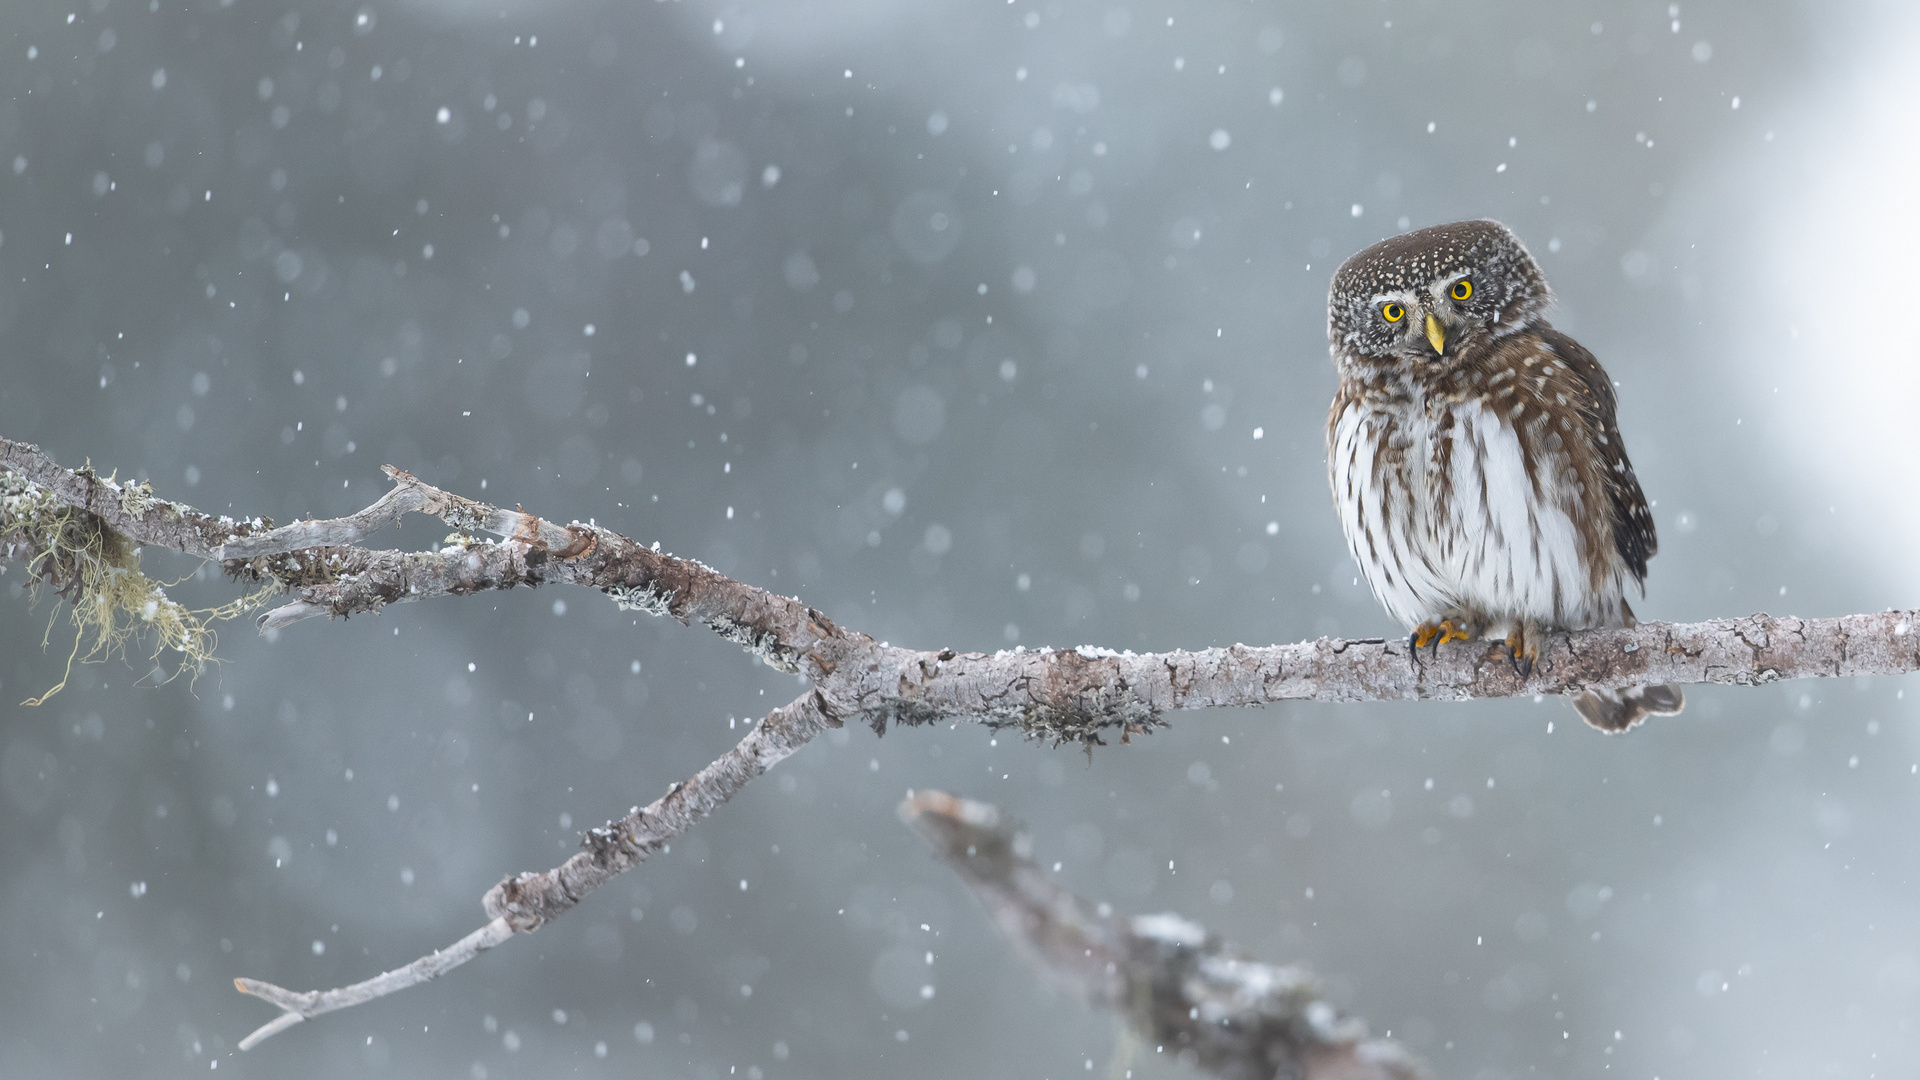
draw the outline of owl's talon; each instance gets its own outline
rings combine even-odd
[[[1470,640],[1471,634],[1466,626],[1448,617],[1435,622],[1425,622],[1416,627],[1409,636],[1409,650],[1417,657],[1417,651],[1422,648],[1428,649],[1430,657],[1436,655],[1439,645],[1454,641]]]
[[[1529,678],[1539,654],[1538,645],[1533,641],[1537,634],[1529,634],[1525,627],[1518,627],[1505,640],[1510,660],[1517,676],[1524,681]]]

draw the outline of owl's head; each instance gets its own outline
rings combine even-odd
[[[1414,367],[1449,363],[1476,346],[1534,325],[1553,297],[1536,262],[1509,228],[1493,220],[1470,220],[1421,229],[1382,241],[1348,258],[1334,274],[1329,300],[1329,334],[1337,363]]]

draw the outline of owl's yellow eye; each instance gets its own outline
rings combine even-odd
[[[1388,323],[1396,323],[1405,317],[1405,310],[1403,306],[1397,303],[1388,302],[1380,308],[1382,316]]]
[[[1463,279],[1454,284],[1450,290],[1451,297],[1457,301],[1465,301],[1473,295],[1473,286],[1469,280]]]

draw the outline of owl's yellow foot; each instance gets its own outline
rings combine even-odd
[[[1514,628],[1504,642],[1517,675],[1523,680],[1529,678],[1539,654],[1538,640],[1542,633],[1538,625],[1523,623]]]
[[[1429,648],[1431,652],[1436,652],[1439,645],[1454,641],[1470,640],[1471,634],[1465,625],[1450,618],[1446,618],[1435,622],[1430,621],[1421,624],[1412,631],[1409,640],[1411,649]]]

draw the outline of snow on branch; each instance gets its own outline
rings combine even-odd
[[[1213,1074],[1233,1080],[1423,1080],[1431,1074],[1394,1042],[1368,1038],[1364,1021],[1341,1016],[1308,970],[1250,960],[1197,924],[1171,913],[1127,917],[1094,907],[1056,882],[1030,858],[1030,840],[994,806],[934,791],[918,791],[901,803],[900,815],[973,890],[995,922],[1039,969],[1092,1005],[1119,1012],[1137,1038]]]
[[[763,718],[734,749],[650,804],[587,834],[580,852],[559,868],[507,878],[484,898],[491,923],[454,946],[351,988],[298,994],[248,979],[237,985],[283,1007],[283,1015],[247,1039],[247,1046],[303,1019],[426,981],[514,934],[530,932],[568,909],[605,880],[633,866],[825,728],[854,720],[874,728],[963,720],[1019,730],[1030,737],[1090,746],[1151,731],[1173,710],[1305,700],[1465,699],[1572,693],[1654,683],[1760,684],[1792,678],[1901,674],[1920,669],[1920,610],[1813,619],[1764,615],[1552,635],[1528,677],[1520,677],[1498,643],[1457,643],[1414,654],[1401,639],[1324,639],[1296,644],[1139,654],[1092,647],[987,653],[898,648],[837,624],[817,610],[590,523],[559,525],[518,508],[507,510],[448,493],[388,465],[393,490],[356,515],[275,527],[263,518],[237,520],[156,498],[150,486],[64,468],[32,446],[0,438],[0,567],[17,560],[78,608],[100,582],[140,579],[136,549],[159,545],[218,562],[229,577],[287,598],[258,619],[261,632],[277,633],[307,617],[377,612],[390,603],[563,583],[597,589],[622,608],[702,623],[777,668],[812,680],[807,694]],[[436,516],[457,531],[429,551],[376,550],[358,545],[369,535],[415,512]],[[158,585],[116,595],[162,597]]]

